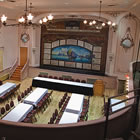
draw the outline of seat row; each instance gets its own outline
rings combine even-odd
[[[49,78],[56,79],[69,81],[73,81],[77,82],[86,83],[86,80],[75,79],[71,78],[72,79],[60,77],[49,75],[50,76],[46,75],[39,74],[38,76],[40,77]]]
[[[48,93],[38,102],[37,107],[37,112],[41,111],[39,110],[43,111],[45,110],[45,106],[46,108],[50,103],[52,99],[52,96],[53,90],[49,93]],[[43,109],[44,110],[42,110],[42,109]]]
[[[18,102],[21,102],[22,100],[23,99],[29,94],[33,91],[32,86],[31,86],[25,90],[23,91],[25,92],[23,92],[19,95],[17,97]]]
[[[0,110],[0,115],[2,119],[11,109],[14,109],[12,108],[16,105],[14,105],[14,101],[12,99],[9,104],[8,102],[4,107],[1,107]]]
[[[20,84],[19,83],[16,87],[9,91],[3,96],[0,97],[0,101],[2,101],[9,98],[13,98],[11,97],[14,96],[19,92],[20,88]]]
[[[88,112],[90,100],[90,96],[88,96],[88,99],[84,99],[82,111],[80,115],[80,117],[79,122],[83,121],[87,121],[88,117]]]
[[[27,114],[25,118],[22,122],[27,123],[33,123],[34,120],[37,121],[36,117],[35,116],[35,115],[37,111],[38,110],[34,109],[32,110]]]
[[[58,117],[58,111],[59,110],[55,109],[54,114],[53,112],[51,119],[50,117],[50,122],[49,120],[48,124],[54,124],[54,123]]]

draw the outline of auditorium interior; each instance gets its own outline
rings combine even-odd
[[[63,0],[59,1],[55,0],[0,0],[0,140],[28,140],[49,139],[53,140],[60,139],[73,139],[116,140],[140,140],[140,60],[140,0],[120,0],[116,1],[110,0],[89,0],[85,1],[81,0]]]

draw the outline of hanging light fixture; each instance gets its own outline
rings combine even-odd
[[[93,21],[89,20],[91,21],[85,20],[84,19],[83,23],[98,30],[100,30],[107,25],[113,28],[113,31],[116,31],[116,27],[117,27],[115,22],[114,22],[109,21],[103,22],[101,18],[102,6],[102,1],[100,1],[99,14],[97,21],[95,18]]]
[[[25,8],[24,12],[25,11],[24,15],[22,16],[18,19],[18,23],[16,24],[7,24],[7,17],[3,14],[1,18],[1,21],[4,26],[20,26],[21,25],[27,27],[28,26],[32,26],[30,25],[34,26],[38,26],[44,23],[47,23],[47,21],[52,21],[53,20],[53,16],[51,14],[48,16],[46,17],[48,18],[44,17],[41,21],[40,19],[39,24],[33,23],[32,22],[32,21],[34,17],[31,11],[31,10],[33,7],[32,8],[32,4],[31,2],[28,9],[28,5],[26,4],[28,4],[27,0],[26,1]]]

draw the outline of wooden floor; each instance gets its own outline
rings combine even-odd
[[[48,107],[46,107],[44,111],[41,111],[35,116],[36,118],[38,120],[33,123],[40,124],[47,124],[56,108],[58,109],[58,103],[64,94],[66,92],[54,91],[53,90],[52,99],[52,100]],[[90,97],[90,103],[88,115],[88,120],[93,120],[98,119],[102,117],[103,117],[102,108],[104,103],[103,98],[104,97],[97,96],[94,96]],[[17,84],[21,83],[20,90],[20,92],[22,92],[26,89],[31,85],[32,85],[32,78],[27,78],[21,82],[14,81],[12,80],[8,80],[4,82],[12,82]],[[112,96],[116,95],[115,94],[115,88],[114,90],[112,89],[105,89],[105,93],[104,93],[106,96],[106,98]],[[15,105],[17,105],[18,104],[17,97],[13,97],[12,100],[14,100]],[[11,100],[6,100],[6,101],[1,103],[0,106],[1,107],[5,105],[6,103],[10,101]],[[71,93],[68,93],[69,96],[71,96]],[[87,98],[87,96],[84,97]]]

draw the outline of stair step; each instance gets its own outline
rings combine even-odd
[[[14,72],[13,75],[16,74],[20,75],[20,72]]]
[[[17,66],[17,67],[12,75],[10,79],[13,80],[20,81],[21,73],[21,69],[22,71],[23,66]]]
[[[10,76],[13,77],[18,77],[19,78],[21,76],[15,75]]]
[[[9,80],[20,81],[20,79],[16,79],[14,78]]]

